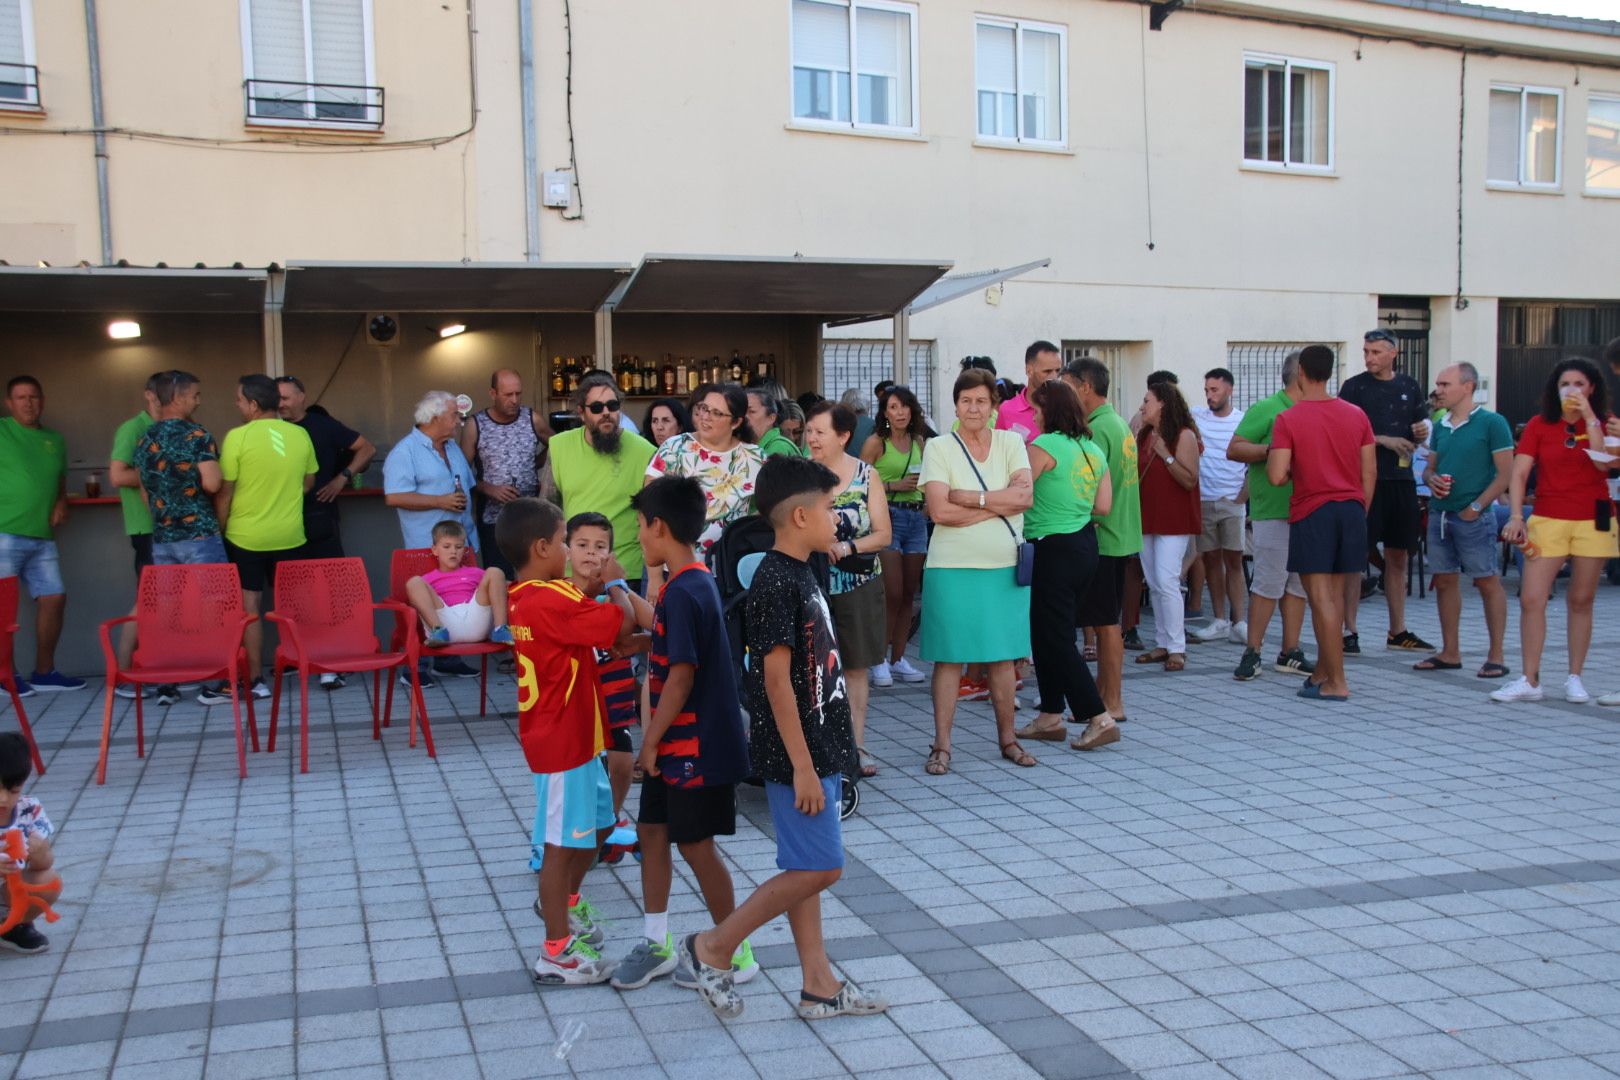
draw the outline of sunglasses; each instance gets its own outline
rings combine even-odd
[[[1588,435],[1583,427],[1575,424],[1566,423],[1566,433],[1565,448],[1574,449],[1578,443],[1589,441]]]
[[[582,407],[593,415],[599,416],[605,411],[619,413],[622,404],[617,400],[610,401],[599,401],[588,403]]]

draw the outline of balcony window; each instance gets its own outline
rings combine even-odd
[[[792,115],[796,122],[820,126],[915,132],[917,128],[916,105],[916,10],[913,5],[866,0],[792,0]]]
[[[0,0],[0,108],[34,110],[40,109],[38,70],[35,64],[31,0]]]
[[[249,124],[379,129],[383,122],[383,91],[375,83],[372,43],[372,0],[242,0],[246,116]]]
[[[1489,96],[1487,182],[1491,187],[1556,190],[1560,185],[1562,90],[1521,86],[1492,86]]]
[[[1620,196],[1620,95],[1594,94],[1589,96],[1587,121],[1586,188],[1589,193]]]
[[[1251,55],[1245,56],[1243,161],[1246,166],[1294,171],[1330,171],[1333,166],[1333,88],[1334,70],[1331,64],[1280,57]]]
[[[982,17],[976,21],[976,72],[977,132],[981,139],[1057,146],[1066,143],[1066,33],[1063,27]]]

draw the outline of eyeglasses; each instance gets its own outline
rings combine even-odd
[[[1566,433],[1565,448],[1574,449],[1579,442],[1590,441],[1584,427],[1570,423],[1566,423]]]
[[[600,415],[605,411],[619,413],[622,404],[617,399],[608,401],[598,401],[585,404],[584,409],[593,415]]]
[[[703,403],[698,403],[692,410],[695,415],[702,416],[706,415],[712,418],[720,420],[728,420],[733,418],[731,414],[719,411]]]

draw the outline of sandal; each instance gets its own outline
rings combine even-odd
[[[876,759],[863,747],[858,746],[857,751],[859,759],[860,774],[862,778],[872,778],[878,774],[879,768]]]
[[[925,774],[933,776],[944,776],[950,771],[951,750],[932,746],[925,764]]]
[[[1067,736],[1067,731],[1061,716],[1054,725],[1040,726],[1038,720],[1016,730],[1014,734],[1019,739],[1042,741],[1062,742]]]
[[[1171,653],[1166,656],[1164,663],[1164,670],[1168,672],[1176,672],[1184,670],[1186,663],[1186,659],[1185,654],[1179,653]]]
[[[1121,735],[1116,722],[1101,727],[1094,723],[1090,724],[1082,734],[1069,742],[1070,748],[1079,751],[1092,751],[1120,740]]]
[[[1082,655],[1084,660],[1088,662],[1094,662],[1098,659],[1096,646],[1092,645],[1084,646]]]
[[[1038,760],[1024,749],[1015,739],[1001,745],[1002,757],[1020,767],[1032,767],[1037,764]],[[1009,752],[1010,747],[1014,752]]]
[[[1487,662],[1477,671],[1477,677],[1494,679],[1506,677],[1511,670],[1504,664]]]
[[[1170,655],[1166,649],[1160,648],[1155,648],[1135,656],[1135,664],[1147,664],[1158,663],[1166,661]]]
[[[1440,671],[1459,670],[1462,666],[1461,662],[1454,663],[1441,660],[1438,656],[1432,656],[1413,664],[1413,670],[1420,671]]]

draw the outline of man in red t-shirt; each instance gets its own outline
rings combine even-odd
[[[563,512],[550,502],[521,497],[505,504],[495,526],[495,540],[519,578],[509,591],[509,620],[516,658],[520,741],[536,785],[537,802],[530,866],[539,876],[536,909],[546,924],[545,942],[535,966],[535,978],[542,983],[585,984],[605,981],[612,972],[597,950],[603,938],[590,905],[578,896],[583,878],[615,823],[612,794],[602,759],[606,710],[594,652],[626,642],[635,622],[626,583],[610,558],[602,586],[613,602],[602,604],[563,577],[567,557]]]
[[[1298,384],[1303,396],[1294,406],[1276,417],[1267,462],[1267,477],[1273,485],[1293,484],[1289,515],[1290,531],[1287,570],[1299,574],[1310,604],[1319,653],[1315,671],[1298,693],[1303,698],[1342,702],[1350,697],[1343,664],[1342,626],[1346,575],[1360,575],[1367,553],[1367,507],[1373,496],[1377,475],[1374,437],[1367,415],[1355,406],[1331,397],[1326,390],[1336,364],[1331,348],[1314,344],[1301,351]]]

